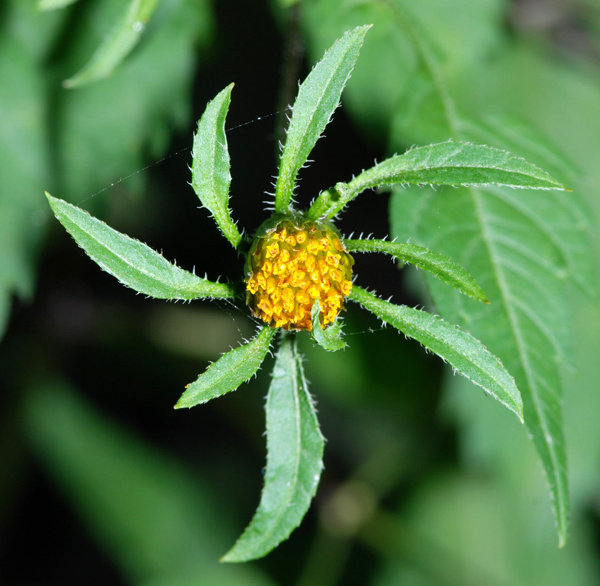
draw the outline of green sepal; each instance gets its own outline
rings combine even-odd
[[[255,375],[264,360],[269,349],[276,329],[264,326],[259,332],[255,338],[249,342],[224,354],[215,362],[194,382],[187,386],[185,391],[175,406],[176,409],[183,408],[190,408],[196,405],[205,403],[212,399],[237,389],[242,384]]]
[[[241,288],[238,284],[216,283],[199,277],[169,262],[161,255],[146,245],[113,229],[87,212],[62,200],[53,197],[46,193],[50,205],[56,217],[84,251],[93,260],[103,269],[115,277],[124,285],[153,298],[187,300],[207,298],[233,298],[241,292]]]
[[[83,68],[73,76],[62,83],[65,88],[75,88],[108,77],[114,70],[129,54],[139,41],[147,23],[156,9],[159,0],[131,0],[121,20],[107,36]]]
[[[342,333],[342,327],[339,319],[337,319],[325,329],[322,326],[320,320],[320,300],[316,299],[311,310],[312,326],[313,324],[312,335],[313,339],[322,347],[328,351],[335,351],[345,348],[346,344],[341,337]]]
[[[229,189],[231,181],[230,164],[225,128],[225,122],[230,103],[232,89],[235,84],[230,84],[215,97],[207,106],[198,124],[197,132],[194,138],[192,154],[192,187],[203,205],[210,211],[223,234],[236,249],[239,245],[242,237],[231,217],[229,206]]]
[[[379,252],[391,255],[405,262],[427,271],[445,283],[450,285],[462,293],[478,301],[490,303],[480,286],[468,272],[449,258],[443,255],[425,248],[407,243],[398,243],[375,239],[363,240],[351,240],[345,239],[344,244],[349,252]]]
[[[225,562],[243,562],[263,557],[289,536],[302,520],[316,492],[323,466],[324,439],[320,431],[315,411],[296,346],[295,336],[284,334],[276,359],[266,405],[267,461],[260,504],[252,520],[234,546],[221,560]]]
[[[481,342],[469,334],[460,330],[457,326],[448,323],[433,314],[401,305],[396,305],[381,299],[354,284],[349,297],[370,311],[384,322],[388,323],[409,337],[414,339],[449,363],[456,371],[473,382],[516,414],[523,423],[523,406],[521,396],[513,377],[508,373],[500,360],[486,349]]]
[[[412,149],[401,155],[394,156],[360,174],[348,183],[339,183],[333,188],[322,192],[307,213],[310,218],[323,217],[331,218],[337,214],[353,199],[367,189],[397,184],[466,186],[477,187],[493,185],[499,185],[517,188],[552,190],[570,190],[538,167],[506,151],[482,145],[449,141]]]
[[[289,213],[298,171],[306,162],[309,155],[340,102],[340,96],[351,74],[366,33],[371,25],[367,25],[358,27],[345,33],[325,54],[300,86],[297,97],[293,106],[285,144],[282,153],[275,191],[275,209],[277,213]]]

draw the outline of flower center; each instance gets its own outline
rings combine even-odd
[[[316,299],[320,300],[320,321],[323,327],[333,322],[342,308],[344,299],[349,295],[352,287],[352,267],[354,260],[345,249],[341,239],[333,227],[324,223],[295,218],[282,220],[264,234],[256,238],[248,255],[247,268],[247,303],[255,315],[272,327],[297,330],[312,330],[311,311]]]

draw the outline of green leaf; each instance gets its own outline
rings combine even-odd
[[[395,305],[379,299],[374,295],[354,284],[349,298],[359,303],[385,322],[390,324],[408,336],[414,339],[449,363],[455,370],[482,388],[516,414],[523,422],[523,407],[521,397],[513,378],[506,370],[500,360],[492,354],[476,339],[456,327],[429,313],[400,305]]]
[[[455,288],[464,294],[474,299],[486,303],[490,303],[481,288],[472,276],[462,267],[443,255],[425,248],[407,243],[399,243],[373,239],[367,240],[349,240],[345,239],[344,243],[348,251],[365,252],[380,252],[394,256],[399,259],[429,272],[436,277]]]
[[[563,246],[551,224],[545,222],[535,209],[553,205],[560,194],[527,193],[526,198],[508,190],[465,190],[453,192],[452,202],[419,190],[404,190],[393,197],[392,217],[393,233],[401,237],[409,233],[418,241],[442,250],[464,264],[477,268],[477,277],[492,303],[487,307],[474,307],[468,300],[437,284],[432,278],[428,280],[436,307],[448,319],[460,324],[484,342],[495,354],[499,355],[515,377],[523,398],[525,421],[545,471],[552,499],[561,545],[565,541],[568,528],[568,485],[566,471],[566,453],[563,433],[561,397],[561,368],[567,363],[571,344],[565,279],[568,274],[564,264]],[[553,222],[561,225],[564,216],[556,215]],[[556,210],[562,209],[566,202],[557,203]]]
[[[194,139],[192,155],[193,159],[192,170],[192,186],[202,203],[213,215],[220,229],[233,246],[237,248],[242,238],[236,226],[231,218],[229,207],[229,188],[231,181],[230,162],[225,131],[225,121],[230,102],[231,92],[234,84],[230,84],[215,97],[208,105],[198,124],[198,129]]]
[[[524,198],[513,195],[514,205],[518,205],[523,215],[531,219],[536,225],[535,232],[542,231],[555,242],[555,251],[552,255],[555,263],[569,272],[569,276],[589,298],[597,298],[600,290],[594,256],[590,252],[592,248],[590,236],[596,232],[593,223],[594,213],[584,201],[584,190],[578,187],[576,197],[566,197],[562,194],[547,194],[549,197],[542,197],[538,194],[531,194]],[[566,145],[557,146],[551,139],[539,130],[520,119],[505,116],[501,117],[487,117],[484,123],[471,120],[462,122],[469,139],[483,142],[519,153],[560,177],[566,177],[573,182],[583,180],[584,172],[577,164],[571,161],[572,154],[566,151]]]
[[[236,389],[242,384],[255,375],[265,358],[276,329],[264,326],[253,340],[239,347],[224,354],[214,363],[194,382],[187,386],[185,391],[175,406],[176,409],[183,408],[189,408],[206,402]]]
[[[159,0],[131,0],[127,9],[121,20],[101,44],[88,62],[78,73],[63,82],[64,87],[69,88],[78,87],[109,76],[133,49],[138,42],[146,25],[156,8]]]
[[[361,26],[347,32],[330,48],[301,85],[293,107],[285,145],[282,153],[275,191],[275,209],[277,213],[288,213],[295,186],[297,173],[306,162],[310,153],[339,104],[342,91],[350,76],[365,36],[370,26]]]
[[[399,0],[393,2],[341,0],[334,3],[323,0],[306,3],[302,11],[309,52],[323,51],[323,39],[333,38],[355,23],[368,22],[374,25],[353,76],[353,82],[345,94],[345,108],[373,140],[386,142],[393,127],[406,144],[422,144],[446,140],[450,137],[458,138],[455,112],[440,67],[436,66],[435,55],[440,52],[440,39],[449,38],[452,49],[457,49],[469,57],[482,60],[489,57],[486,51],[500,35],[487,30],[483,35],[469,27],[472,17],[479,14],[485,3],[479,2],[462,11],[454,4],[436,6],[434,11],[427,2]],[[440,21],[431,42],[427,42],[423,30],[431,20]],[[458,31],[447,26],[460,24]],[[459,70],[463,63],[454,66]]]
[[[412,149],[403,154],[392,157],[360,174],[347,184],[339,183],[316,200],[308,215],[313,218],[325,215],[330,218],[337,214],[353,199],[367,189],[396,184],[468,186],[478,186],[501,185],[515,188],[569,190],[553,178],[549,174],[521,158],[499,149],[481,145],[448,141],[444,143],[436,144]]]
[[[341,324],[338,318],[331,324],[327,328],[323,329],[320,320],[320,302],[318,298],[314,303],[311,312],[312,323],[313,327],[312,332],[313,339],[322,347],[328,351],[335,351],[345,348],[346,344],[341,337],[342,331]]]
[[[77,1],[78,0],[39,0],[38,5],[38,10],[51,10],[63,8]]]
[[[581,267],[587,226],[581,215],[571,209],[580,207],[576,200],[559,193],[516,193],[502,188],[472,189],[454,192],[451,198],[439,198],[430,192],[426,194],[405,191],[394,197],[392,218],[398,227],[392,234],[401,238],[409,237],[449,255],[462,264],[477,269],[476,275],[491,301],[490,308],[473,307],[467,300],[429,280],[434,300],[441,314],[473,333],[501,358],[515,378],[522,394],[526,424],[546,475],[558,531],[559,545],[564,545],[568,536],[569,506],[566,447],[563,434],[561,369],[571,352],[570,318],[564,284],[575,264]],[[506,80],[498,82],[487,66],[477,74],[477,84],[483,86],[505,84]],[[547,126],[562,141],[562,132],[556,128],[557,120],[563,117],[565,98]],[[519,79],[535,79],[541,66],[539,62],[528,72],[519,71]],[[544,92],[536,92],[528,86],[527,99],[535,95],[533,111],[540,112],[538,101]],[[555,80],[544,89],[547,95],[553,94],[552,88],[564,85]],[[509,83],[511,98],[518,83]],[[515,63],[510,63],[507,69],[513,73]],[[536,153],[534,160],[546,160]],[[508,141],[496,143],[504,147]],[[472,104],[466,110],[472,112]]]
[[[267,399],[266,411],[267,427],[267,462],[264,485],[259,506],[251,522],[234,546],[221,560],[228,562],[242,562],[262,557],[287,538],[300,523],[309,507],[318,485],[323,466],[322,461],[324,439],[319,429],[315,411],[296,346],[295,338],[285,334],[277,356]]]
[[[50,169],[46,139],[48,134],[46,83],[44,75],[37,61],[40,37],[47,38],[44,29],[34,27],[26,15],[22,15],[14,8],[0,9],[7,18],[0,33],[0,160],[0,339],[8,322],[13,294],[24,300],[32,297],[34,289],[37,251],[44,232],[45,219],[50,216],[42,192],[50,177]],[[28,45],[12,31],[29,31],[37,35],[36,43]],[[25,9],[24,3],[18,3],[21,9]]]
[[[119,184],[127,193],[143,195],[145,183],[150,180],[147,173],[131,173],[146,166],[148,159],[157,160],[164,157],[175,129],[189,128],[194,71],[212,38],[213,19],[209,3],[178,0],[162,0],[152,18],[151,31],[110,78],[80,88],[76,91],[57,92],[57,108],[62,113],[57,122],[54,138],[61,147],[52,153],[56,159],[55,166],[60,169],[61,193],[65,200],[75,202],[82,197],[105,189],[124,176],[128,179]],[[77,7],[78,27],[69,27],[70,41],[64,52],[62,70],[71,71],[78,67],[80,56],[91,52],[106,28],[117,19],[125,4],[122,0],[104,0],[100,2],[80,2]]]
[[[55,215],[65,228],[90,257],[103,269],[115,277],[124,285],[130,287],[138,292],[160,299],[175,299],[188,300],[206,298],[230,298],[236,296],[236,286],[232,284],[216,283],[201,278],[172,264],[161,255],[142,243],[118,232],[80,208],[46,194],[50,205]]]

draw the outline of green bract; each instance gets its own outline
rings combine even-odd
[[[297,247],[298,230],[285,239],[284,226],[320,226],[338,214],[354,198],[367,189],[396,184],[419,184],[465,186],[496,185],[540,189],[567,189],[542,170],[507,152],[485,146],[451,142],[421,147],[393,157],[365,171],[347,183],[338,183],[320,194],[306,214],[292,208],[298,173],[337,107],[369,26],[362,26],[348,32],[333,45],[301,85],[293,109],[276,184],[274,216],[254,238],[277,237],[297,274],[293,292],[312,308],[301,329],[311,330],[314,341],[328,351],[344,349],[341,320],[323,321],[324,295],[310,298],[311,276],[301,260],[290,258],[294,254],[312,254]],[[262,324],[254,339],[222,356],[189,386],[175,407],[191,407],[236,389],[256,373],[270,348],[277,329],[282,333],[267,402],[267,464],[261,501],[253,520],[223,561],[245,561],[263,556],[288,537],[301,521],[315,493],[322,468],[323,441],[296,346],[296,333]],[[254,294],[258,287],[268,287],[240,274],[237,283],[213,283],[176,266],[145,245],[119,233],[78,208],[47,195],[56,217],[92,259],[130,288],[150,296],[165,299],[231,298],[243,304],[246,289]],[[485,390],[523,420],[523,404],[514,380],[499,360],[475,338],[430,313],[387,302],[354,283],[339,281],[347,297],[445,360],[453,369]],[[258,248],[243,240],[229,209],[230,164],[224,123],[230,102],[232,83],[209,103],[199,123],[193,146],[192,185],[203,206],[209,210],[226,239],[243,255]],[[488,303],[485,295],[471,274],[447,257],[416,245],[378,240],[346,240],[327,230],[311,242],[316,247],[322,240],[321,271],[331,277],[322,290],[333,289],[339,272],[336,263],[352,263],[347,252],[382,252],[422,269],[475,300]],[[275,240],[261,243],[261,263],[266,258],[268,245],[278,254],[279,246]],[[285,268],[282,264],[280,272],[270,269],[281,285]],[[302,279],[307,272],[305,289]]]

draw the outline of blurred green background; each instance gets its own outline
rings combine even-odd
[[[262,561],[231,567],[217,562],[250,519],[259,499],[265,456],[263,405],[272,361],[268,359],[258,377],[227,397],[183,413],[171,409],[185,386],[223,352],[254,332],[246,312],[226,303],[173,304],[143,298],[125,289],[88,259],[52,217],[42,192],[71,201],[198,273],[237,279],[244,267],[199,204],[189,184],[192,134],[207,101],[230,82],[236,82],[228,119],[233,215],[250,234],[267,215],[264,209],[276,167],[278,124],[298,82],[335,38],[354,25],[375,22],[342,103],[301,177],[299,204],[306,207],[319,190],[346,179],[394,150],[450,137],[442,121],[415,114],[414,101],[424,86],[407,38],[388,16],[396,4],[408,10],[429,39],[460,109],[522,118],[563,150],[591,218],[600,212],[600,3],[595,0],[422,0],[416,5],[400,0],[270,2],[162,0],[135,48],[108,79],[66,90],[61,83],[82,68],[122,15],[125,3],[115,0],[89,0],[42,12],[32,0],[4,0],[0,5],[0,327],[4,335],[0,351],[0,584],[237,585],[581,586],[600,584],[600,443],[598,373],[600,307],[570,290],[576,367],[565,376],[565,414],[572,502],[571,539],[560,551],[540,464],[523,428],[514,417],[467,382],[454,377],[439,360],[352,306],[345,315],[348,350],[329,355],[302,335],[301,344],[327,445],[323,478],[311,512],[290,539]],[[359,278],[384,296],[413,305],[430,303],[423,282],[387,259],[357,257]],[[388,194],[359,197],[338,225],[344,233],[389,234]]]

